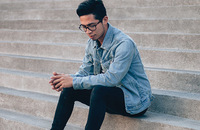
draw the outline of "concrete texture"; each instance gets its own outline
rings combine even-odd
[[[54,70],[60,71],[70,69],[67,73],[72,73],[76,72],[81,64],[81,60],[83,59],[84,53],[84,46],[81,50],[78,46],[76,51],[74,51],[73,47],[71,47],[72,49],[66,47],[61,49],[58,48],[58,52],[57,54],[55,50],[56,55],[51,58],[44,57],[26,56],[17,55],[3,54],[0,53],[0,58],[1,56],[2,62],[0,63],[0,67],[4,68],[21,69],[27,71],[43,72],[44,73],[52,72]],[[146,49],[140,48],[140,52],[143,63],[145,67],[150,67],[154,68],[156,67],[161,68],[182,70],[199,71],[200,71],[200,59],[197,57],[200,57],[200,53],[196,52],[179,52],[168,50],[162,50]],[[48,51],[53,55],[55,51],[51,51],[52,49]],[[77,55],[71,56],[72,54],[77,52]],[[75,59],[74,56],[78,56]],[[80,49],[80,54],[79,52]],[[52,58],[55,57],[57,58]],[[173,58],[168,58],[171,57]],[[16,64],[11,64],[14,63]],[[37,67],[40,66],[42,67]]]
[[[0,119],[1,125],[0,123],[1,130],[25,130],[23,129],[30,130],[49,130],[51,127],[52,120],[41,118],[36,117],[28,114],[24,114],[10,111],[2,109],[0,109]],[[76,126],[69,124],[65,127],[65,130],[83,130],[83,129],[77,126]]]
[[[75,73],[80,65],[84,54],[84,50],[88,37],[78,29],[80,23],[75,11],[76,7],[83,0],[0,0],[0,93],[0,128],[4,130],[11,129],[20,129],[40,130],[49,129],[51,124],[59,94],[52,90],[48,83],[53,71],[61,73]],[[123,31],[132,37],[136,43],[140,52],[145,68],[153,89],[153,93],[156,98],[149,110],[143,117],[137,118],[130,118],[118,115],[113,115],[107,114],[101,130],[170,130],[200,130],[200,118],[199,114],[200,102],[200,70],[199,66],[200,62],[200,30],[200,12],[200,0],[147,0],[103,0],[107,9],[110,23]],[[83,129],[87,119],[88,111],[88,107],[76,102],[74,111],[66,128],[69,130],[78,130]]]
[[[198,25],[200,24],[200,20],[198,18],[197,20],[193,19],[185,19],[181,20],[177,19],[139,19],[125,20],[127,19],[114,20],[110,19],[109,22],[114,26],[125,32],[151,32],[172,33],[182,33],[180,34],[187,33],[193,33],[195,34],[200,33],[200,28]],[[1,20],[0,23],[0,29],[24,30],[39,30],[37,31],[46,30],[78,30],[78,25],[79,27],[80,21],[78,20]]]
[[[68,0],[41,0],[43,1],[35,0],[18,0],[11,3],[9,0],[5,1],[1,0],[0,10],[5,10],[28,9],[50,9],[48,8],[54,9],[63,8],[61,9],[72,8],[77,8],[78,4],[82,1],[80,0],[76,0],[72,1]],[[200,5],[200,4],[199,0],[175,0],[177,1],[171,0],[151,0],[145,1],[147,0],[139,0],[141,1],[135,0],[125,0],[127,1],[121,0],[116,0],[112,1],[110,0],[108,1],[104,1],[104,5],[105,4],[107,8],[121,8],[134,7],[141,6],[139,7],[144,7],[167,6],[185,6]]]
[[[123,128],[126,130],[131,130],[131,128],[135,127],[138,129],[142,129],[149,128],[153,130],[154,128],[159,129],[165,128],[178,129],[198,129],[200,125],[199,126],[198,121],[197,121],[190,119],[186,119],[178,117],[172,118],[174,116],[171,116],[163,114],[158,114],[150,112],[148,112],[145,116],[137,118],[132,118],[115,115],[106,114],[105,120],[102,129],[104,129],[115,130],[113,129],[122,130]],[[1,101],[1,105],[4,101],[2,109],[8,109],[6,110],[12,109],[13,105],[14,106],[16,111],[19,111],[23,113],[31,115],[36,116],[42,118],[47,117],[45,118],[51,119],[53,118],[53,114],[55,110],[55,107],[51,107],[56,105],[57,97],[37,93],[20,91],[5,88],[1,87],[1,97],[8,95],[7,100]],[[86,120],[88,112],[88,107],[85,106],[79,103],[75,104],[75,109],[69,122],[75,124],[75,125],[84,127]],[[11,106],[12,105],[8,103],[13,101],[14,98],[17,102]],[[30,118],[25,122],[28,123],[30,119],[31,120]],[[170,122],[166,121],[166,120],[170,119]],[[181,96],[184,97],[188,97],[185,95]],[[193,98],[197,98],[194,95]],[[174,102],[174,104],[175,104],[179,102]],[[43,115],[45,114],[51,114],[49,115]],[[15,116],[13,117],[17,116],[19,115],[13,115]],[[25,119],[24,118],[20,119],[20,120]],[[49,105],[52,104],[52,103],[55,105]],[[44,105],[47,103],[48,105]],[[34,107],[31,106],[36,106]],[[26,109],[23,108],[28,108]],[[118,123],[115,122],[120,122]]]
[[[35,30],[0,30],[0,40],[2,44],[3,40],[6,44],[7,42],[32,43],[79,43],[83,44],[87,42],[88,38],[87,35],[81,32],[78,29],[74,31],[70,30],[58,31],[39,30],[41,31]],[[171,49],[190,50],[200,50],[200,46],[199,42],[200,38],[200,34],[189,34],[169,33],[155,33],[151,32],[147,33],[143,32],[133,32],[129,33],[125,33],[127,34],[132,38],[133,38],[136,43],[139,47],[156,48],[167,48]]]
[[[198,73],[187,71],[182,71],[168,70],[158,69],[146,68],[146,72],[149,78],[152,88],[158,89],[182,91],[194,93],[200,93],[200,86],[199,88],[200,82],[200,74]],[[45,74],[22,71],[23,70],[19,71],[7,69],[0,69],[0,80],[1,78],[0,86],[6,86],[12,88],[20,89],[24,90],[40,92],[41,88],[42,88],[43,92],[49,94],[54,93],[48,88],[50,87],[48,83],[52,74],[51,73],[53,72],[49,72],[49,74]],[[58,73],[62,73],[64,71],[57,71]],[[57,69],[53,70],[56,71],[56,70]]]
[[[198,19],[200,18],[199,11],[199,6],[183,6],[185,7],[179,6],[175,7],[171,7],[167,6],[169,7],[148,7],[142,8],[138,7],[126,8],[126,10],[123,9],[125,8],[109,8],[107,9],[108,13],[108,16],[112,19],[118,20],[121,19],[135,19],[148,18],[154,19],[158,18],[163,19],[189,19],[187,18],[194,19]],[[77,14],[76,13],[76,8],[67,8],[65,9],[49,9],[43,10],[45,9],[40,9],[30,10],[32,9],[24,10],[1,10],[0,13],[0,19],[3,20],[77,20],[78,18]]]

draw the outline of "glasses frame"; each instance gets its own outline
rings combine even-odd
[[[86,26],[81,24],[79,25],[79,29],[83,32],[87,32],[87,28],[88,29],[91,31],[95,31],[97,29],[96,26],[100,23],[102,22],[100,21],[94,25],[91,26],[94,26],[95,29],[92,30],[93,29],[90,29],[90,25],[86,25]],[[85,29],[83,28],[81,27],[85,27]],[[93,23],[92,22],[92,24],[93,24]]]

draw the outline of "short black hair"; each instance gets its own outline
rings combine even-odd
[[[107,17],[106,9],[104,5],[102,0],[85,0],[84,2],[80,3],[80,4],[77,9],[76,12],[79,17],[85,15],[93,14],[97,20],[102,21],[102,20],[106,15]]]

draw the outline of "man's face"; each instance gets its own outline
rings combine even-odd
[[[106,31],[105,26],[107,23],[105,25],[105,20],[103,19],[101,23],[99,20],[95,19],[94,15],[92,14],[88,14],[90,15],[86,15],[80,16],[80,21],[82,26],[84,27],[88,27],[93,26],[95,28],[94,26],[96,25],[96,29],[93,31],[91,31],[91,30],[87,28],[86,32],[85,32],[89,37],[90,38],[93,40],[96,40],[103,41],[103,40],[105,36]]]

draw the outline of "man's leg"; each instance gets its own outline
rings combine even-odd
[[[66,124],[70,117],[73,110],[74,104],[74,102],[78,100],[79,101],[87,105],[89,105],[90,99],[91,90],[75,90],[72,88],[66,88],[61,92],[60,97],[57,106],[51,130],[63,130],[66,125]]]
[[[123,91],[120,88],[116,87],[115,87],[96,86],[95,86],[92,91],[90,101],[90,107],[89,111],[88,120],[86,125],[85,130],[99,130],[103,122],[105,116],[105,112],[108,112],[112,114],[118,114],[126,116],[138,116],[144,114],[146,111],[140,113],[135,115],[132,115],[126,112],[125,108],[124,95]]]
[[[107,112],[107,107],[110,105],[116,107],[115,109],[116,113],[117,111],[121,111],[121,109],[125,109],[124,100],[124,98],[122,90],[120,88],[114,87],[96,86],[94,86],[93,90],[92,90],[90,102],[90,107],[89,111],[88,120],[86,125],[85,130],[99,130],[103,122],[105,115],[106,110]]]

